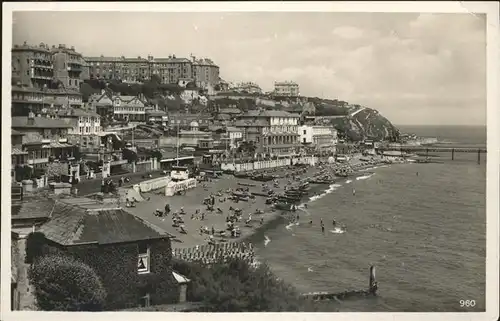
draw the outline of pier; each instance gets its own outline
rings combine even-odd
[[[481,154],[487,153],[487,148],[456,147],[448,147],[418,146],[414,146],[402,145],[400,146],[386,147],[382,147],[376,148],[376,153],[382,153],[385,151],[400,151],[402,155],[405,153],[413,153],[420,152],[425,154],[420,156],[426,156],[430,157],[429,153],[451,153],[451,160],[455,160],[455,153],[477,153],[477,163],[480,164],[481,162]]]
[[[364,290],[351,290],[340,292],[315,292],[305,293],[301,295],[304,297],[309,298],[315,301],[330,300],[343,300],[353,298],[358,298],[370,296],[375,296],[378,289],[378,284],[375,277],[375,267],[371,265],[369,275],[369,285],[368,289]]]

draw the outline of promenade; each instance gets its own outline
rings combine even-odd
[[[78,196],[84,196],[89,194],[96,193],[100,192],[101,186],[102,178],[98,177],[97,178],[91,179],[82,178],[76,187],[78,188]],[[142,176],[147,174],[145,172],[136,172],[138,173],[123,174],[111,176],[106,179],[112,178],[116,183],[120,177],[126,177],[130,179],[130,182],[126,182],[124,186],[131,186],[145,180]],[[155,178],[162,176],[162,171],[153,171],[149,173]]]

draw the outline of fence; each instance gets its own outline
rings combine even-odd
[[[191,262],[200,262],[204,264],[212,264],[223,261],[223,262],[236,258],[244,260],[251,264],[254,263],[255,253],[253,246],[250,244],[239,242],[227,242],[229,243],[224,243],[209,245],[204,245],[188,248],[177,248],[172,250],[173,257],[180,260]]]

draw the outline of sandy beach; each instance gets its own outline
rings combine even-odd
[[[223,239],[228,242],[239,241],[248,237],[257,229],[280,215],[281,211],[274,211],[270,205],[265,204],[266,197],[258,196],[248,201],[241,201],[237,203],[227,198],[232,194],[226,192],[230,189],[234,191],[238,188],[248,188],[250,192],[258,192],[263,193],[262,185],[266,184],[277,193],[281,193],[286,185],[292,180],[290,176],[278,180],[280,188],[274,188],[272,182],[261,182],[238,178],[231,175],[225,175],[221,178],[199,183],[197,187],[187,191],[185,195],[166,197],[163,189],[150,193],[143,193],[144,198],[150,197],[149,201],[138,202],[135,207],[126,209],[131,213],[161,228],[177,238],[172,242],[172,248],[185,248],[208,243],[209,234],[200,233],[200,228],[205,227],[211,231],[212,227],[217,231],[226,230],[226,219],[231,212],[230,207],[241,210],[243,214],[241,220],[234,225],[241,230],[241,236],[232,239],[229,234]],[[182,216],[187,234],[182,234],[178,228],[173,226],[172,213],[179,212],[183,209],[186,214]],[[215,195],[215,204],[213,212],[207,210],[207,206],[202,203],[204,199],[210,197],[211,193]],[[163,211],[167,202],[172,210],[168,216],[161,218],[154,215],[156,208]],[[318,170],[314,167],[309,167],[305,174],[300,175],[301,178],[311,176]],[[220,242],[221,238],[217,232],[214,238],[216,242]],[[251,215],[252,219],[250,224],[244,223]],[[198,209],[199,213],[192,218]],[[200,219],[204,212],[204,220]],[[248,184],[248,187],[238,184]],[[258,209],[263,214],[257,214]],[[280,172],[286,169],[279,169]]]
[[[265,204],[266,196],[256,196],[248,201],[241,201],[237,203],[227,198],[232,194],[227,192],[239,188],[248,188],[250,192],[256,192],[263,193],[262,185],[266,185],[277,193],[281,193],[292,180],[291,169],[281,168],[274,172],[288,174],[283,178],[277,179],[280,188],[273,188],[273,182],[260,182],[247,179],[237,178],[232,175],[225,175],[220,178],[205,182],[198,183],[197,187],[187,191],[185,195],[169,197],[165,196],[165,190],[161,189],[151,193],[144,193],[143,197],[150,199],[136,203],[136,207],[126,209],[131,213],[163,229],[175,237],[172,243],[172,248],[189,248],[198,245],[208,244],[210,234],[200,232],[200,228],[206,227],[210,232],[213,228],[216,232],[214,238],[215,242],[232,242],[250,238],[258,229],[264,227],[281,215],[288,219],[295,215],[289,212],[285,214],[279,210],[275,210],[269,205]],[[226,237],[220,237],[218,232],[227,229],[226,219],[231,212],[230,207],[234,209],[240,209],[243,215],[241,220],[235,223],[235,227],[239,228],[242,234],[238,237],[232,238],[227,231]],[[305,173],[296,176],[302,179],[311,176],[326,168],[332,168],[340,164],[324,164],[320,166],[308,167]],[[179,227],[173,227],[172,214],[182,210],[186,213],[182,216],[187,234],[181,234]],[[360,161],[359,158],[353,158],[349,163],[358,171],[377,164],[370,164]],[[211,196],[215,195],[214,211],[208,211],[207,206],[203,204],[203,200]],[[163,211],[166,204],[170,205],[171,213],[165,217],[159,217],[154,214],[157,209]],[[252,220],[250,224],[244,223],[251,215]],[[349,166],[347,163],[339,166]]]

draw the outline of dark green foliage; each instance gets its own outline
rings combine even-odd
[[[44,253],[44,247],[46,243],[46,239],[44,234],[40,232],[33,232],[28,235],[26,241],[26,250],[25,263],[32,264],[37,258],[41,257]]]
[[[48,255],[39,259],[31,267],[29,271],[29,280],[34,287],[37,306],[42,310],[47,311],[100,311],[104,303],[106,296],[106,292],[102,283],[98,276],[92,268],[87,265],[68,256],[62,255]]]
[[[128,161],[128,163],[136,162],[138,158],[137,153],[129,149],[125,148],[123,149],[122,150],[122,157]]]
[[[317,307],[314,303],[300,296],[296,289],[279,279],[272,273],[267,265],[262,264],[256,268],[252,267],[245,261],[236,259],[226,263],[217,263],[208,268],[197,263],[191,263],[180,261],[174,261],[173,269],[191,279],[187,293],[187,300],[195,302],[202,302],[208,306],[208,311],[215,312],[258,312],[307,311],[316,311]]]
[[[153,158],[158,159],[156,160],[161,161],[163,157],[163,154],[158,150],[153,150],[152,152],[151,150],[150,156]]]
[[[150,273],[144,274],[137,274],[137,264],[138,246],[136,242],[104,245],[89,245],[73,246],[66,249],[51,245],[46,251],[51,253],[70,256],[92,267],[102,281],[107,294],[105,302],[102,309],[106,311],[138,307],[139,299],[145,290],[149,291],[151,296],[151,304],[158,305],[178,302],[179,293],[178,285],[172,274],[171,261],[172,251],[169,239],[158,239],[150,242],[151,259],[150,264]]]
[[[26,165],[22,166],[17,165],[15,168],[15,178],[18,182],[23,180],[27,180],[32,178],[33,169],[30,167]]]

